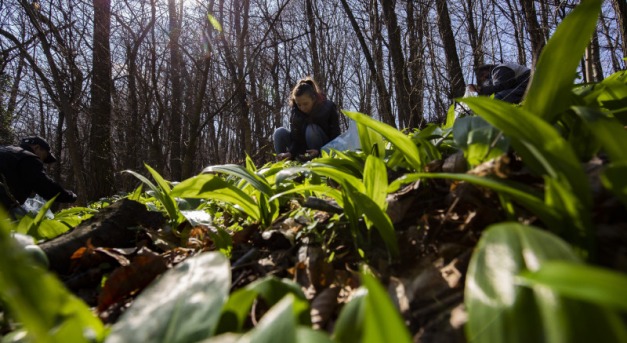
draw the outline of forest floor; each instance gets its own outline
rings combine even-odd
[[[441,180],[427,180],[413,183],[388,196],[388,213],[394,224],[400,249],[400,257],[393,260],[377,241],[376,232],[363,232],[367,240],[356,249],[355,238],[344,224],[331,221],[332,216],[341,210],[332,202],[312,199],[290,203],[271,227],[264,230],[251,225],[234,234],[231,255],[232,291],[268,276],[293,280],[300,285],[310,301],[313,327],[331,333],[340,310],[360,285],[358,273],[361,265],[366,263],[388,291],[416,342],[465,342],[464,327],[467,317],[464,301],[465,276],[473,251],[484,229],[495,223],[511,220],[540,226],[536,218],[519,209],[520,217],[512,219],[506,216],[496,193],[466,183]],[[216,246],[207,233],[212,227],[200,226],[187,229],[184,236],[174,236],[163,231],[165,219],[153,216],[150,220],[143,220],[131,244],[99,246],[89,239],[85,246],[75,251],[62,269],[60,277],[66,286],[96,310],[100,318],[107,324],[114,324],[145,286],[169,268],[202,251],[216,250]],[[598,253],[597,264],[627,272],[627,215],[619,202],[601,187],[598,176],[601,160],[587,164],[595,201],[594,221],[596,225]],[[515,160],[505,155],[467,172],[480,175],[495,175],[540,187],[543,181],[531,175]],[[252,326],[266,310],[261,302],[253,308],[248,324]],[[442,171],[450,160],[433,162],[428,171]],[[91,219],[90,225],[107,219],[97,216]],[[110,275],[102,288],[101,283],[103,275]]]

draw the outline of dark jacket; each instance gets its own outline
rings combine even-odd
[[[315,105],[310,114],[307,114],[301,111],[295,106],[292,108],[290,120],[290,136],[292,143],[288,151],[294,156],[305,153],[307,149],[307,145],[305,137],[306,128],[308,124],[316,124],[320,126],[327,135],[330,141],[340,135],[341,131],[339,124],[339,115],[336,104],[329,100],[324,100]]]
[[[45,171],[43,163],[39,157],[32,152],[28,146],[2,146],[0,149],[0,185],[0,203],[7,209],[23,204],[32,193],[38,194],[47,200],[59,194],[55,201],[62,202],[74,202],[77,196],[71,191],[65,189],[60,185],[49,177]],[[11,194],[7,194],[7,187],[9,192]]]
[[[524,90],[526,88],[530,75],[530,69],[524,66],[513,63],[504,63],[498,65],[492,70],[487,84],[481,86],[479,93],[481,95],[489,95],[516,88],[520,87]]]

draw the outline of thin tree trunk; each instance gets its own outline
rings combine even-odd
[[[182,60],[179,43],[179,39],[181,31],[181,19],[182,13],[177,13],[176,0],[168,0],[169,25],[170,35],[169,47],[170,51],[170,67],[171,89],[171,103],[169,123],[170,139],[171,148],[170,155],[171,180],[181,180],[182,170],[182,163],[181,159],[182,155],[181,139],[182,129],[182,113],[183,85],[181,76],[182,68]]]
[[[313,0],[306,0],[306,10],[307,22],[309,29],[309,33],[310,51],[312,59],[313,77],[319,82],[324,84],[326,80],[321,80],[322,76],[321,71],[320,62],[318,54],[318,42],[316,34],[316,27],[314,11],[313,4]]]
[[[452,28],[447,4],[445,0],[436,0],[437,17],[438,27],[442,38],[446,61],[446,67],[449,79],[450,88],[448,96],[451,99],[463,96],[465,89],[463,74],[457,52],[455,38]]]
[[[363,34],[346,0],[341,0],[342,5],[345,12],[348,17],[352,27],[356,35],[367,63],[372,78],[379,94],[380,99],[379,104],[379,113],[383,122],[396,127],[394,119],[392,115],[392,110],[390,100],[390,96],[386,87],[382,75],[378,70],[369,48],[368,47]]]
[[[532,70],[533,70],[546,43],[542,27],[538,23],[536,11],[535,6],[533,0],[519,0],[522,6],[528,33],[530,37],[532,52]]]
[[[111,144],[111,90],[112,86],[111,71],[110,35],[111,19],[111,0],[94,0],[93,62],[91,90],[91,106],[92,118],[90,134],[89,155],[91,179],[88,200],[96,200],[113,194],[114,184]]]
[[[623,57],[627,57],[627,2],[624,0],[612,0],[612,4],[615,10],[617,18],[618,30],[621,40],[622,44],[621,45],[622,49]]]
[[[412,114],[412,99],[410,95],[412,87],[410,83],[405,61],[403,54],[403,48],[401,42],[401,31],[398,25],[397,17],[395,11],[395,1],[383,1],[381,4],[388,32],[389,42],[389,50],[391,57],[395,82],[394,82],[397,98],[397,102],[399,122],[403,123],[407,123]]]

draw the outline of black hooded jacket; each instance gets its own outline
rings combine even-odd
[[[32,152],[28,146],[1,146],[0,151],[0,204],[7,209],[23,204],[32,193],[38,194],[47,200],[59,194],[55,201],[62,202],[74,202],[77,196],[71,191],[65,189],[60,185],[49,177],[44,169],[43,163],[39,157]]]
[[[307,145],[305,137],[305,132],[307,124],[316,124],[320,126],[326,134],[330,141],[340,135],[341,131],[339,124],[339,115],[336,104],[329,100],[324,100],[315,105],[310,114],[307,114],[301,111],[295,106],[293,106],[290,119],[290,134],[292,143],[288,151],[294,156],[305,153],[307,149]]]

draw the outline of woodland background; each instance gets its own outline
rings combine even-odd
[[[145,162],[169,180],[184,180],[211,164],[240,163],[248,153],[257,164],[272,160],[272,132],[279,126],[288,125],[287,99],[291,88],[299,78],[312,74],[330,98],[342,108],[363,112],[398,128],[420,128],[428,122],[442,122],[454,98],[463,96],[466,84],[475,82],[473,67],[487,62],[514,61],[532,67],[552,32],[579,1],[487,0],[426,0],[406,1],[350,0],[328,1],[300,0],[54,0],[50,1],[0,0],[0,144],[10,144],[26,134],[38,134],[48,139],[61,162],[51,165],[50,174],[78,193],[82,203],[134,189],[137,180],[119,172],[127,169],[143,171]],[[593,82],[626,67],[627,45],[627,3],[623,0],[606,0],[593,39],[581,64],[579,82]]]

